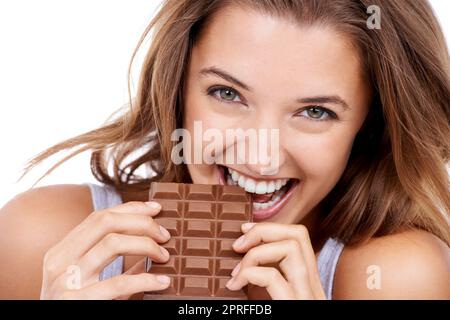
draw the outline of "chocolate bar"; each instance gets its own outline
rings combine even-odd
[[[252,197],[241,188],[237,186],[152,182],[149,199],[161,204],[162,210],[154,219],[169,231],[171,239],[163,245],[170,252],[170,260],[165,263],[152,262],[148,257],[146,261],[146,270],[151,273],[168,275],[171,279],[171,284],[167,289],[160,291],[145,292],[144,299],[248,299],[244,290],[232,291],[224,286],[231,277],[231,272],[241,259],[243,255],[235,252],[232,248],[232,243],[242,234],[241,227],[243,223],[252,221]]]

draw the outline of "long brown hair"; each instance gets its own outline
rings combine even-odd
[[[449,179],[446,169],[450,154],[449,67],[448,51],[443,34],[428,2],[424,0],[343,0],[325,1],[303,0],[244,0],[238,1],[216,0],[165,0],[143,34],[130,62],[129,75],[135,55],[148,35],[152,33],[152,42],[143,64],[135,98],[130,100],[126,111],[110,119],[101,127],[54,145],[36,156],[26,165],[22,177],[37,164],[60,151],[76,149],[46,172],[36,183],[65,161],[86,150],[91,150],[91,170],[98,181],[116,188],[119,192],[130,193],[148,190],[151,181],[191,182],[185,165],[173,165],[170,156],[174,142],[170,140],[171,131],[181,127],[184,106],[183,93],[186,72],[192,48],[201,36],[214,14],[227,5],[245,5],[264,13],[291,20],[301,25],[319,24],[332,27],[349,37],[359,54],[362,67],[373,92],[373,98],[369,113],[361,130],[356,137],[348,164],[339,182],[320,204],[324,213],[322,231],[347,243],[360,243],[372,237],[393,233],[401,229],[414,227],[430,231],[450,245],[449,217],[450,207]],[[377,5],[381,13],[381,29],[368,28],[367,7]],[[139,168],[147,170],[145,174],[137,174]]]

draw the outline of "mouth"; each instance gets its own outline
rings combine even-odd
[[[253,202],[253,220],[257,221],[269,219],[279,213],[283,207],[287,204],[289,200],[298,186],[300,181],[295,178],[287,178],[259,180],[254,179],[225,166],[218,165],[219,173],[219,182],[223,185],[235,185],[244,189],[251,194]]]

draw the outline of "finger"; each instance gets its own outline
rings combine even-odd
[[[132,275],[143,273],[145,273],[145,264],[146,258],[139,260],[135,265],[134,265],[123,273],[123,274]],[[90,277],[86,282],[83,282],[83,285],[79,287],[89,286],[93,284],[98,283],[100,280],[98,273]],[[53,283],[57,282],[57,284],[53,286],[54,288],[58,287],[59,288],[64,288],[63,285],[65,285],[65,288],[68,289],[67,286],[67,277],[64,278],[64,275],[61,275],[62,279],[59,279]],[[117,299],[129,299],[130,295],[126,296],[124,296]]]
[[[231,290],[240,290],[244,286],[250,283],[261,287],[265,287],[272,299],[277,300],[281,300],[294,299],[295,297],[292,289],[276,268],[261,267],[257,266],[258,267],[249,267],[242,270],[226,284],[227,288]]]
[[[118,256],[123,255],[148,256],[154,261],[162,263],[167,262],[169,258],[169,253],[166,249],[159,245],[152,239],[147,237],[111,233],[107,235],[83,256],[79,262],[79,265],[84,277],[88,278],[94,275],[98,275],[102,270]]]
[[[302,225],[293,225],[276,223],[266,222],[259,223],[253,223],[243,224],[241,228],[244,234],[234,242],[233,247],[237,252],[245,252],[252,247],[258,245],[262,242],[268,243],[292,238],[296,239],[300,242],[298,243],[309,240],[308,230]]]
[[[53,279],[61,273],[69,265],[76,264],[79,258],[84,254],[98,242],[108,233],[120,233],[149,236],[159,242],[165,242],[171,237],[167,230],[154,221],[152,217],[158,213],[160,209],[151,208],[140,202],[130,202],[119,207],[123,211],[126,207],[131,212],[138,212],[138,214],[128,213],[118,213],[110,211],[102,211],[96,212],[86,219],[74,229],[60,242],[47,253],[44,267],[50,271],[49,279]],[[135,211],[131,210],[138,209]]]
[[[311,282],[314,292],[319,295],[323,291],[320,280],[320,276],[317,267],[316,257],[313,249],[307,228],[301,224],[295,225],[283,224],[267,222],[262,222],[258,223],[249,223],[241,225],[244,235],[237,239],[233,245],[233,249],[238,252],[246,252],[251,248],[256,246],[262,242],[267,243],[291,239],[297,240],[300,246],[309,274],[311,278]]]
[[[77,252],[81,254],[85,252],[108,233],[117,232],[122,232],[126,231],[130,234],[142,235],[149,229],[151,221],[153,221],[152,217],[156,216],[160,211],[160,204],[151,201],[148,205],[143,202],[132,201],[113,207],[103,210],[95,212],[90,215],[80,224],[71,231],[60,244],[68,249],[76,238],[76,245],[72,246],[78,248]]]
[[[83,300],[91,299],[108,300],[130,296],[137,293],[149,291],[156,291],[166,289],[170,283],[170,278],[164,275],[157,275],[145,273],[135,275],[123,274],[97,283],[79,290],[66,291],[60,299],[85,299]]]
[[[145,258],[139,261],[125,272],[123,273],[129,275],[133,275],[143,273],[145,272],[145,261],[146,259]],[[118,297],[116,300],[127,300],[133,295],[123,295],[125,296]]]
[[[300,299],[307,299],[314,296],[311,286],[309,275],[304,258],[297,241],[293,239],[285,240],[261,245],[254,247],[247,252],[241,261],[239,266],[236,266],[231,275],[235,276],[246,268],[274,263],[277,263],[284,275],[296,294]]]
[[[158,202],[154,201],[143,202],[137,201],[131,201],[129,202],[123,203],[110,208],[108,210],[112,212],[121,213],[127,213],[142,214],[146,215],[150,213],[151,214],[155,214],[159,213],[161,209],[161,205]]]
[[[160,211],[160,205],[155,202],[151,202],[151,206],[141,202],[130,202],[104,210],[93,213],[79,225],[69,233],[65,240],[68,244],[75,236],[78,241],[81,237],[84,241],[77,244],[80,252],[84,249],[85,253],[90,248],[89,244],[96,243],[108,233],[117,232],[121,233],[126,232],[137,235],[158,235],[156,228],[153,224],[153,217],[157,215]],[[162,241],[168,239],[160,236],[158,239]]]

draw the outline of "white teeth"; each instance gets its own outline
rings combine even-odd
[[[248,192],[259,194],[266,194],[275,193],[269,201],[263,203],[253,202],[253,208],[257,210],[261,210],[266,209],[272,206],[278,202],[282,198],[286,191],[287,190],[279,190],[284,186],[285,186],[289,179],[281,179],[260,181],[258,182],[251,178],[243,176],[236,171],[232,169],[228,168],[229,173],[226,180],[228,185],[238,185],[243,188]]]
[[[245,180],[244,176],[240,176],[238,180],[238,185],[242,188],[246,187],[245,186]]]
[[[250,178],[246,178],[245,181],[245,185],[244,189],[248,192],[253,193],[255,193],[256,184],[254,180]]]
[[[270,181],[268,184],[266,192],[269,193],[273,193],[275,190],[275,183],[274,181]]]
[[[228,184],[238,185],[243,188],[248,192],[259,194],[263,194],[272,193],[281,189],[290,179],[279,179],[267,181],[262,181],[256,182],[253,178],[246,177],[240,174],[236,171],[230,168],[228,168],[230,180],[226,179]]]
[[[272,206],[280,200],[283,195],[284,195],[285,191],[283,190],[284,191],[280,191],[280,193],[275,196],[275,198],[265,203],[261,203],[253,202],[253,208],[258,210],[261,209],[266,209]]]
[[[275,183],[275,189],[278,190],[281,188],[281,180],[279,179],[277,179]]]
[[[267,183],[265,181],[261,181],[256,184],[255,193],[258,194],[263,194],[268,193]]]
[[[230,168],[230,172],[232,172],[231,176],[233,180],[233,181],[237,182],[239,179],[239,174],[235,171],[231,171],[231,170]]]

